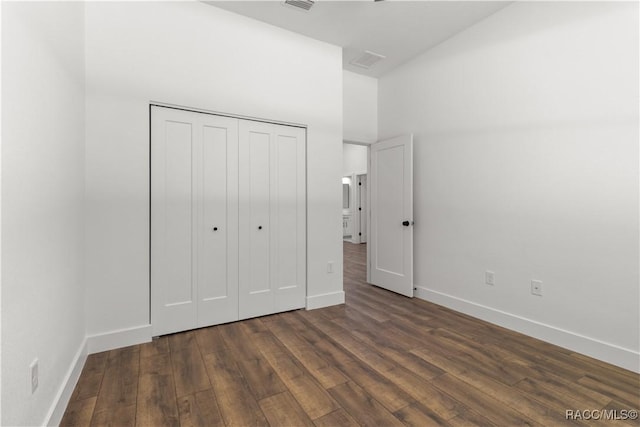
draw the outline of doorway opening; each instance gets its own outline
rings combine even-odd
[[[369,220],[368,183],[369,145],[346,142],[343,145],[343,176],[342,180],[343,210],[343,240],[344,280],[357,280],[362,283],[367,281],[367,249]]]
[[[408,134],[390,138],[365,146],[348,143],[343,144],[344,155],[343,176],[343,238],[345,242],[358,245],[366,245],[366,282],[408,297],[414,297],[413,267],[413,135]]]

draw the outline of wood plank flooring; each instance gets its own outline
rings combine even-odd
[[[62,426],[305,426],[474,426],[639,425],[637,420],[565,420],[565,410],[638,410],[640,406],[640,377],[634,373],[525,336],[421,300],[402,297],[365,283],[366,245],[344,244],[346,304],[312,311],[295,311],[161,337],[151,343],[90,355],[63,418]]]

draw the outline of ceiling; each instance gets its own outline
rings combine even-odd
[[[336,1],[318,0],[308,12],[282,5],[282,1],[205,1],[205,3],[277,26],[303,35],[343,47],[343,68],[364,75],[379,77],[459,32],[510,4],[504,1],[362,1]],[[387,57],[367,70],[350,64],[353,59],[361,55],[365,49]]]

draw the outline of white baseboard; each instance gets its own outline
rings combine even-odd
[[[87,358],[87,339],[84,338],[75,356],[67,373],[64,378],[61,386],[45,419],[44,425],[51,426],[58,426],[60,423],[81,373]]]
[[[345,295],[344,291],[338,291],[336,292],[323,294],[319,295],[309,296],[306,299],[306,309],[309,310],[321,308],[330,306],[335,305],[344,304],[345,300]]]
[[[520,316],[489,307],[423,287],[417,286],[415,296],[425,300],[518,332],[600,360],[632,371],[640,373],[640,353],[609,343],[539,322]]]
[[[91,354],[143,343],[150,342],[152,337],[152,332],[151,325],[143,325],[141,326],[117,330],[105,333],[87,336],[87,346],[88,354]]]

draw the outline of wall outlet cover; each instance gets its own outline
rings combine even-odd
[[[495,273],[492,271],[488,271],[488,269],[485,273],[485,284],[490,285],[495,285]]]
[[[531,294],[538,296],[542,296],[543,289],[542,286],[542,281],[538,280],[531,280]]]

